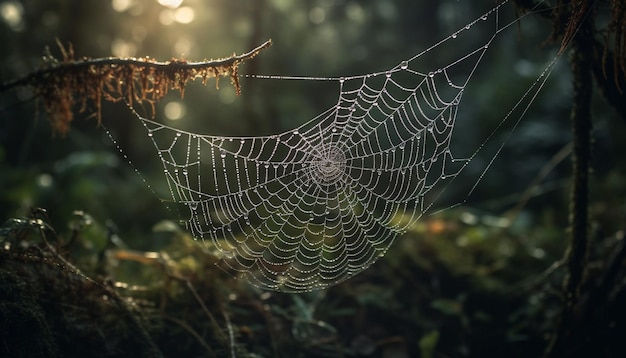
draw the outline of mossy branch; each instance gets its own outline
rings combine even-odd
[[[73,109],[76,104],[80,104],[80,112],[85,111],[88,100],[96,105],[96,117],[101,121],[101,103],[103,99],[114,102],[121,100],[141,102],[145,101],[151,104],[154,112],[154,103],[166,95],[170,89],[179,90],[182,97],[188,81],[201,78],[204,85],[209,78],[216,78],[216,86],[220,77],[229,77],[237,93],[241,92],[238,74],[238,66],[243,62],[253,58],[261,51],[271,46],[271,39],[261,45],[246,53],[216,60],[197,62],[175,59],[165,62],[159,62],[149,58],[100,58],[96,59],[86,58],[75,60],[71,45],[67,50],[59,44],[64,59],[60,62],[50,56],[45,57],[47,66],[13,81],[0,85],[0,92],[19,87],[32,87],[36,97],[41,99],[48,114],[54,130],[62,134],[66,133],[73,118]]]

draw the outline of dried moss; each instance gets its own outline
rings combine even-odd
[[[108,101],[147,102],[152,106],[154,113],[154,104],[171,90],[179,90],[182,97],[188,81],[199,79],[206,85],[208,79],[215,78],[217,87],[220,77],[228,77],[239,95],[241,91],[238,74],[238,66],[243,62],[253,58],[262,50],[272,45],[269,41],[242,55],[235,55],[222,59],[197,62],[175,59],[165,62],[159,62],[151,58],[104,58],[94,59],[88,58],[76,59],[71,45],[66,49],[59,43],[63,59],[59,61],[50,55],[44,56],[45,67],[22,78],[0,86],[0,92],[14,87],[31,86],[37,98],[41,100],[55,131],[61,134],[66,134],[74,117],[73,112],[75,105],[80,105],[79,112],[84,112],[89,102],[95,104],[98,123],[101,119],[101,104],[103,99]]]

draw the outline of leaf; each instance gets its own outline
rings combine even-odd
[[[439,330],[434,330],[421,337],[418,344],[420,348],[421,357],[426,358],[432,358],[437,344],[440,336]]]

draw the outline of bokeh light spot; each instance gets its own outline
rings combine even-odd
[[[194,20],[195,16],[195,12],[192,7],[187,6],[179,8],[175,12],[175,13],[174,17],[176,21],[182,24],[188,24],[192,22]]]
[[[366,15],[365,11],[359,4],[355,3],[349,3],[346,7],[345,11],[347,16],[349,20],[358,23],[362,23],[366,20]]]
[[[111,0],[111,5],[114,11],[119,12],[124,12],[128,10],[133,4],[133,0]]]
[[[21,31],[24,27],[23,18],[24,10],[23,6],[19,3],[14,1],[7,1],[0,4],[0,16],[5,23],[14,31]]]
[[[126,41],[122,39],[115,39],[111,44],[111,51],[114,56],[121,57],[131,57],[136,55],[137,50],[137,46],[132,42]]]
[[[46,27],[49,28],[53,28],[57,27],[60,23],[60,20],[58,14],[52,11],[48,11],[44,13],[43,12],[41,19],[42,24]]]
[[[40,187],[45,188],[46,188],[50,187],[53,183],[53,177],[50,175],[46,173],[39,175],[37,179],[37,183]]]
[[[148,32],[146,28],[140,25],[138,25],[132,28],[132,37],[134,41],[139,42],[143,41],[146,37],[148,34]]]
[[[236,92],[232,86],[223,86],[218,92],[218,96],[221,103],[226,104],[230,104],[234,102],[237,98]]]
[[[318,24],[322,23],[325,19],[325,12],[323,8],[319,7],[313,7],[315,8],[311,9],[308,16],[310,21],[314,24]]]
[[[193,43],[189,38],[185,37],[181,37],[175,42],[174,47],[174,51],[173,56],[177,57],[180,56],[186,56],[190,55],[190,52],[193,46]]]
[[[173,24],[175,20],[173,11],[169,9],[164,9],[166,10],[162,10],[159,14],[159,22],[163,25],[167,26]]]
[[[178,120],[182,118],[185,114],[186,110],[186,108],[184,104],[178,101],[172,101],[168,103],[167,103],[164,108],[164,114],[168,120]]]

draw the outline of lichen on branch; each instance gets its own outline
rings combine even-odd
[[[41,100],[51,122],[53,130],[63,135],[67,132],[74,117],[73,110],[79,104],[79,112],[84,112],[91,101],[96,107],[95,115],[100,123],[101,119],[101,104],[103,99],[109,101],[146,102],[151,105],[154,113],[154,104],[171,90],[179,90],[182,97],[188,81],[200,78],[205,85],[210,78],[216,78],[216,87],[220,77],[229,77],[238,95],[241,91],[238,74],[238,65],[254,57],[272,44],[270,39],[261,45],[246,53],[216,60],[207,60],[200,62],[189,62],[185,60],[175,59],[165,62],[159,62],[151,58],[83,58],[76,60],[71,45],[67,49],[59,43],[63,58],[60,62],[51,56],[45,56],[45,67],[16,80],[0,85],[0,92],[17,87],[31,87],[36,97]]]

